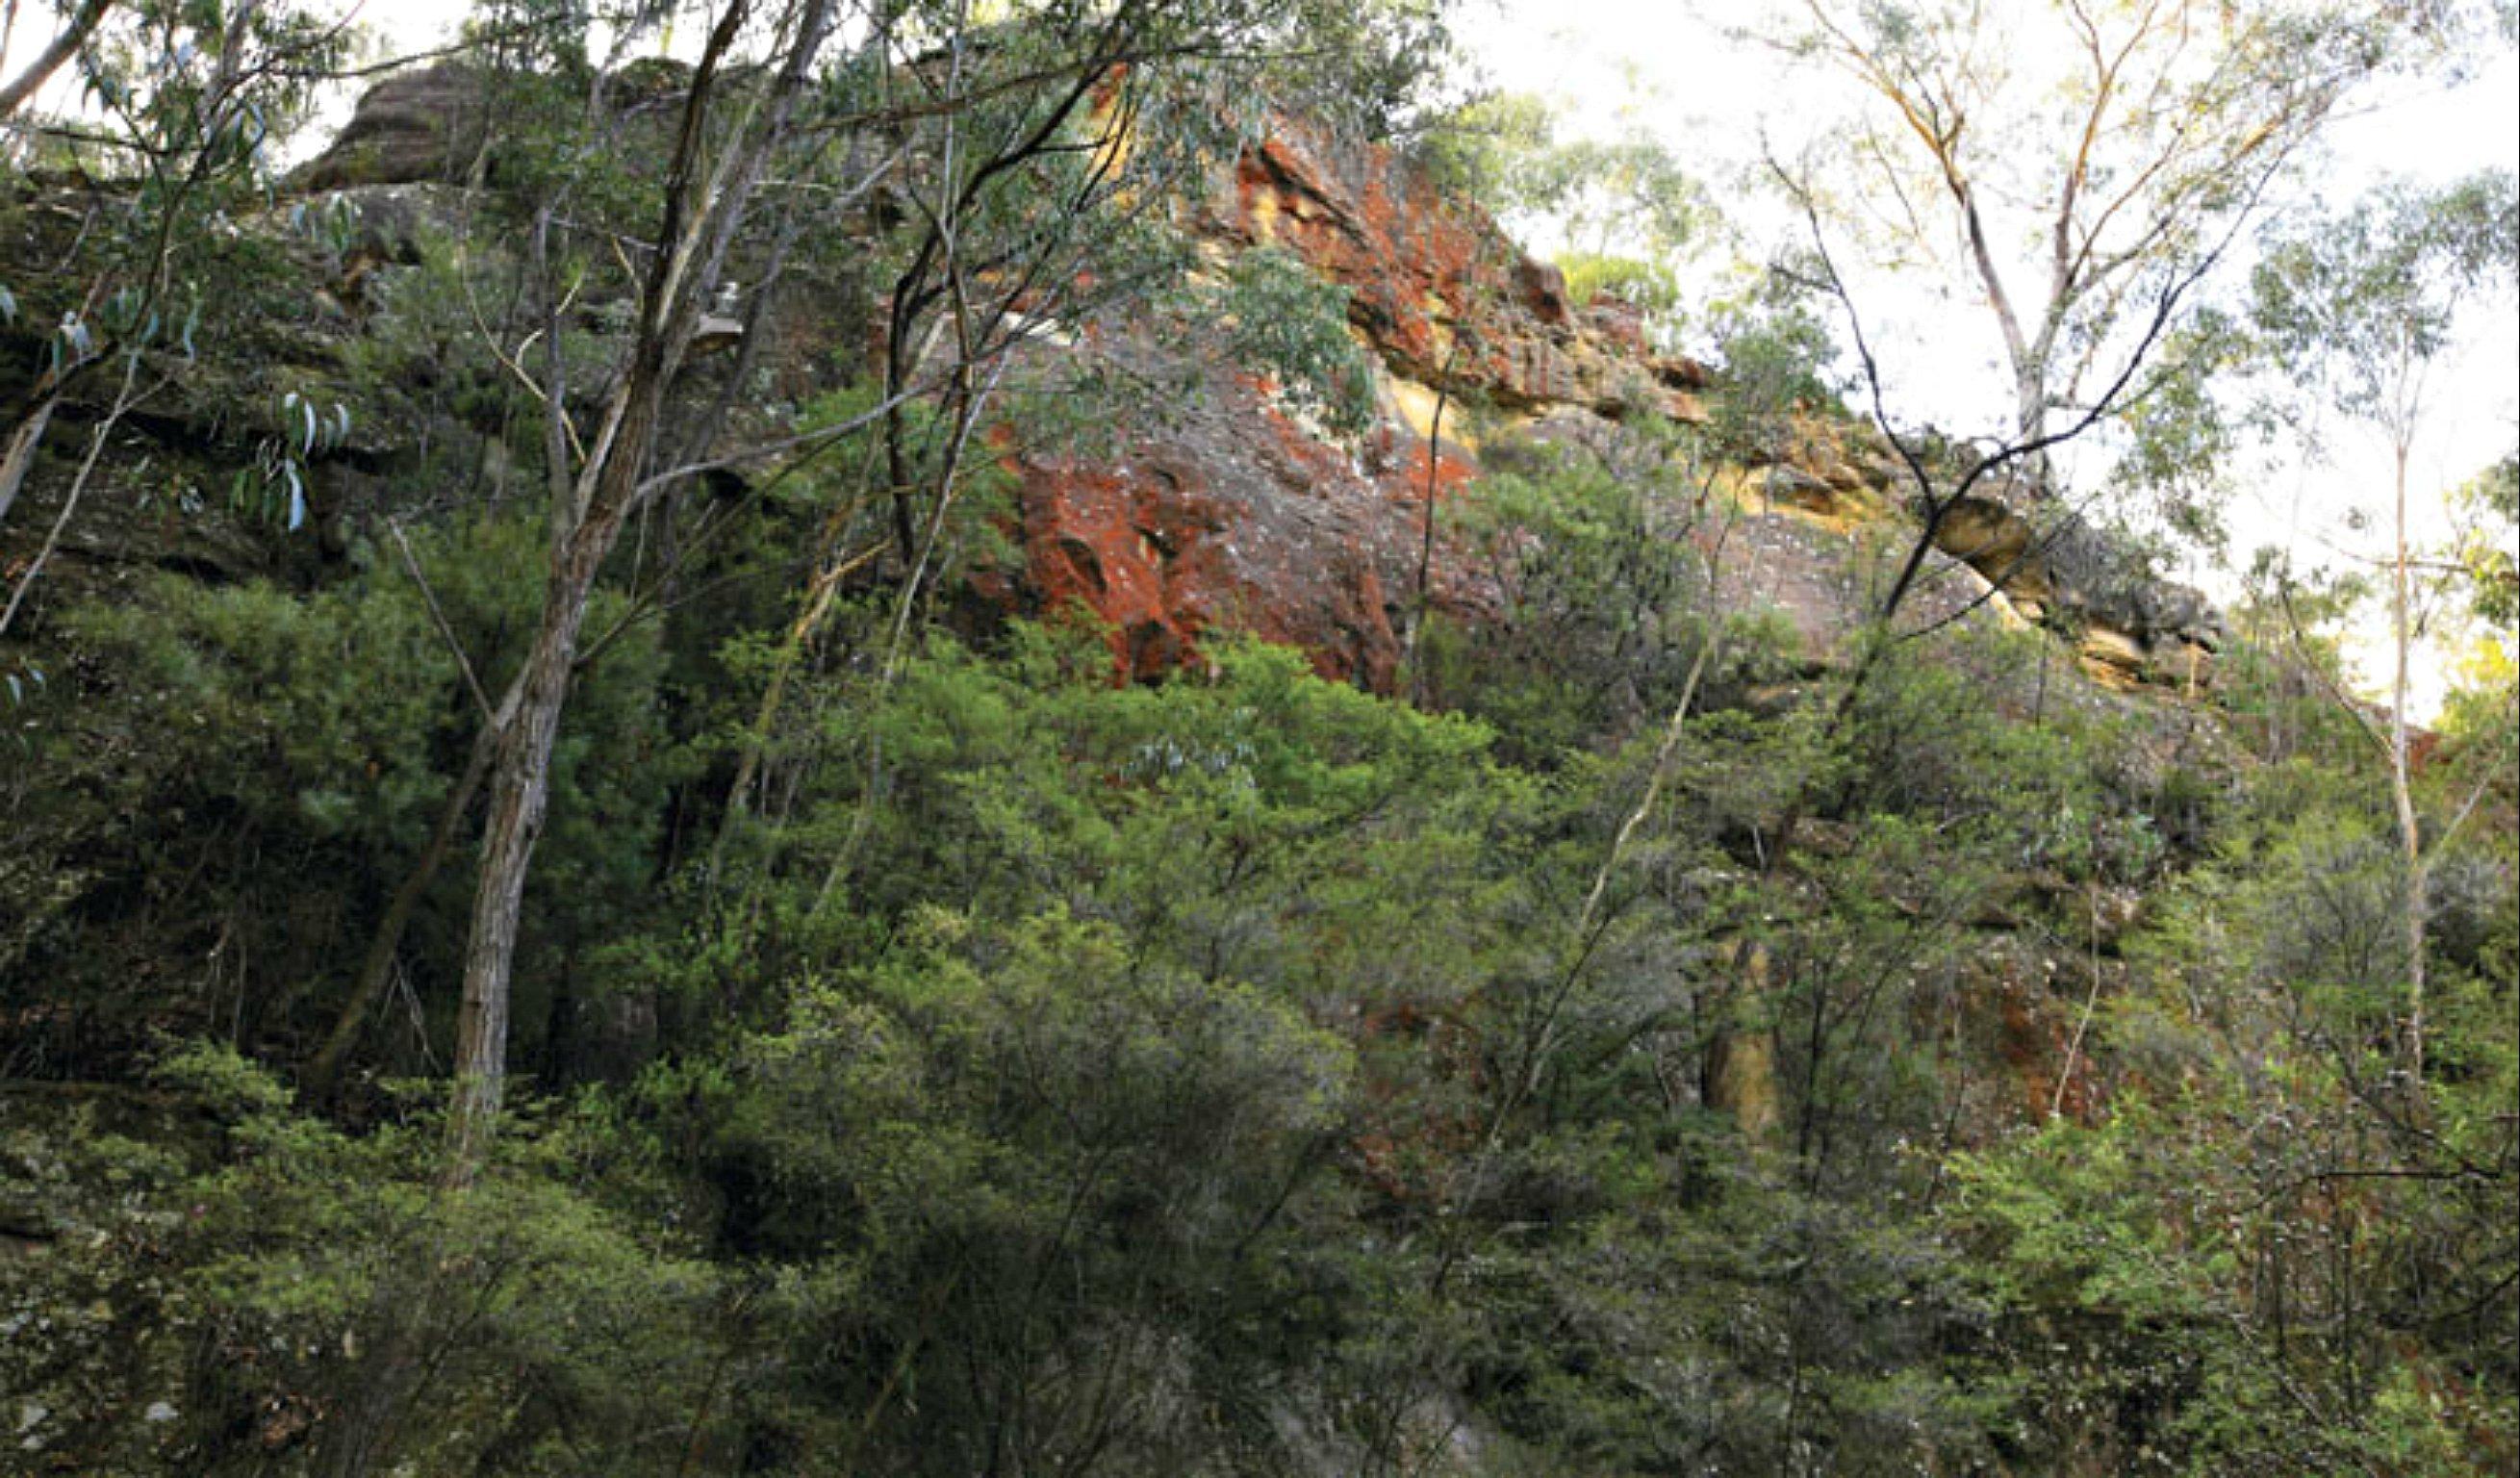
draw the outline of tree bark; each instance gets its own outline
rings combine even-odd
[[[2410,727],[2408,720],[2411,644],[2411,605],[2407,498],[2409,446],[2402,436],[2395,447],[2395,546],[2392,566],[2392,617],[2394,651],[2393,706],[2390,750],[2392,795],[2406,870],[2403,929],[2408,958],[2408,1008],[2404,1044],[2410,1082],[2420,1086],[2424,1069],[2428,868],[2411,788]]]
[[[11,117],[78,51],[111,9],[112,0],[85,0],[68,19],[62,31],[16,77],[0,85],[0,121]]]
[[[548,802],[551,761],[573,675],[578,642],[597,575],[624,521],[639,461],[626,447],[644,444],[654,407],[645,403],[609,462],[589,509],[556,556],[542,618],[522,673],[516,714],[500,735],[468,946],[454,1067],[457,1087],[451,1131],[457,1167],[475,1165],[503,1096],[513,967],[525,882]]]
[[[514,963],[530,862],[548,803],[551,764],[594,585],[627,519],[652,489],[642,476],[661,420],[665,394],[689,345],[700,296],[710,286],[733,240],[771,146],[782,136],[831,24],[832,0],[808,0],[795,20],[765,114],[760,103],[736,125],[736,137],[712,162],[704,161],[706,124],[721,68],[752,11],[748,0],[731,0],[713,26],[693,74],[664,189],[657,252],[642,289],[640,322],[621,375],[577,477],[562,490],[555,477],[554,543],[541,618],[520,677],[516,715],[501,733],[468,945],[455,1060],[456,1088],[449,1124],[451,1185],[467,1183],[481,1161],[504,1093]],[[554,396],[550,414],[563,414]]]

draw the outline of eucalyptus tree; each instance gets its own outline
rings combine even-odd
[[[1916,266],[1981,303],[2009,379],[2010,410],[1989,450],[1940,477],[1887,420],[1881,364],[1860,322],[1853,327],[1879,422],[1908,466],[1926,526],[1883,605],[1885,620],[1912,590],[1937,533],[1965,493],[2002,481],[2026,483],[2034,506],[2055,493],[2049,453],[2158,393],[2186,370],[2206,281],[2287,170],[2299,164],[2354,91],[2459,30],[2453,5],[2427,3],[2373,5],[2323,0],[2061,0],[1995,9],[1958,0],[1893,6],[1809,0],[1770,38],[1853,79],[1863,103],[1830,151],[1831,165],[1787,179],[1818,240],[1824,221],[1900,265]],[[1821,274],[1853,316],[1854,294],[1824,241],[1819,244]]]
[[[1115,242],[1158,235],[1168,212],[1264,111],[1263,82],[1288,62],[1298,84],[1324,65],[1324,34],[1380,74],[1396,66],[1431,6],[1411,0],[1340,7],[1319,0],[1126,0],[1019,6],[985,26],[961,0],[725,0],[698,10],[708,38],[681,92],[652,226],[634,233],[647,262],[631,285],[635,320],[600,377],[604,407],[591,434],[570,423],[554,298],[542,389],[553,543],[543,612],[524,667],[492,717],[496,742],[456,1041],[455,1173],[473,1161],[503,1095],[512,975],[530,866],[591,595],[626,525],[669,490],[704,473],[738,467],[791,466],[865,431],[878,435],[904,575],[894,650],[929,566],[958,471],[1015,348],[1050,315],[1091,292],[1145,292],[1166,263],[1111,271]],[[898,262],[888,295],[877,395],[862,412],[735,445],[669,433],[670,398],[707,310],[736,289],[730,267],[758,240],[763,204],[786,194],[866,202],[881,186],[879,208],[827,223],[836,243],[888,213],[900,234],[858,248]],[[919,449],[905,408],[922,399],[939,440]]]
[[[237,280],[251,264],[234,259],[231,216],[251,208],[274,180],[279,151],[311,103],[315,85],[342,61],[347,39],[343,23],[297,4],[251,4],[229,11],[158,0],[82,4],[37,57],[0,88],[0,156],[19,165],[46,159],[77,187],[67,199],[81,226],[57,263],[19,262],[26,277],[0,283],[0,323],[45,327],[21,388],[0,412],[0,519],[25,484],[58,412],[83,392],[80,383],[119,367],[124,371],[92,447],[136,404],[171,384],[174,367],[252,322],[255,284]],[[58,116],[28,107],[43,84],[66,67],[79,83],[77,104]]]
[[[1872,105],[1852,125],[1843,155],[1854,215],[1899,251],[1943,264],[1979,299],[2001,341],[2013,394],[2012,437],[2038,441],[2054,414],[2086,404],[2094,376],[2125,350],[2155,278],[2206,260],[2258,206],[2269,181],[2303,155],[2352,90],[2391,63],[2411,35],[2439,26],[2435,6],[2338,4],[2328,0],[2058,0],[1991,9],[1980,4],[1853,5],[1808,0],[1795,44],[1855,80]]]
[[[2423,1075],[2429,860],[2440,839],[2428,845],[2415,804],[2408,704],[2412,648],[2418,621],[2415,560],[2409,541],[2409,468],[2440,387],[2433,372],[2456,339],[2458,313],[2482,293],[2509,294],[2520,260],[2520,201],[2511,176],[2495,171],[2433,190],[2394,182],[2340,213],[2307,219],[2276,240],[2253,278],[2252,319],[2280,362],[2330,408],[2380,435],[2390,455],[2393,548],[2386,561],[2393,654],[2391,716],[2384,739],[2405,876],[2403,930],[2408,988],[2404,1060],[2412,1079]]]
[[[644,272],[637,285],[635,327],[618,352],[598,425],[581,441],[570,427],[557,352],[544,397],[551,427],[550,557],[542,612],[522,668],[493,720],[496,738],[476,891],[468,937],[455,1060],[458,1088],[452,1127],[459,1177],[476,1162],[503,1092],[513,966],[530,860],[547,805],[554,750],[577,665],[581,633],[599,575],[629,518],[667,484],[649,471],[669,389],[682,367],[773,156],[792,135],[838,17],[833,0],[802,0],[760,15],[751,0],[729,0],[708,14],[706,40],[683,94]],[[763,68],[767,79],[741,76],[747,66]]]

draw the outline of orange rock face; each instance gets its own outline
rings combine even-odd
[[[1194,661],[1201,637],[1233,630],[1301,647],[1323,674],[1387,693],[1399,679],[1407,629],[1422,600],[1433,610],[1475,615],[1495,594],[1449,540],[1426,541],[1427,504],[1454,494],[1476,474],[1474,455],[1449,433],[1438,445],[1421,423],[1439,394],[1449,401],[1448,433],[1461,425],[1462,399],[1520,414],[1569,405],[1620,416],[1639,408],[1694,418],[1703,367],[1650,355],[1636,315],[1609,304],[1575,312],[1555,269],[1525,257],[1485,216],[1446,202],[1424,174],[1380,147],[1333,148],[1304,129],[1288,126],[1239,157],[1196,225],[1228,252],[1274,244],[1349,291],[1349,323],[1391,379],[1384,422],[1354,445],[1328,439],[1284,412],[1262,379],[1209,369],[1199,391],[1120,430],[1116,455],[1014,457],[1024,563],[1017,603],[1039,613],[1081,604],[1111,628],[1115,661],[1130,678],[1151,679]],[[1200,358],[1180,325],[1141,325],[1110,339],[1089,335],[1069,355],[1128,354],[1136,370],[1189,372]],[[1421,425],[1413,427],[1401,405],[1414,394]]]
[[[1469,480],[1473,465],[1448,445],[1429,470],[1426,444],[1386,426],[1354,454],[1308,431],[1280,410],[1252,377],[1223,377],[1160,424],[1131,428],[1117,455],[1016,458],[1026,603],[1040,612],[1081,604],[1107,625],[1118,668],[1133,679],[1152,679],[1194,661],[1202,635],[1236,631],[1302,648],[1321,674],[1387,693],[1398,679],[1405,626],[1415,613],[1428,492],[1440,502]],[[1490,598],[1440,539],[1428,569],[1427,603],[1436,609],[1474,614]]]
[[[1557,269],[1527,257],[1481,212],[1446,199],[1426,173],[1380,146],[1334,146],[1311,129],[1289,122],[1241,157],[1235,170],[1230,212],[1210,219],[1211,230],[1236,245],[1279,245],[1350,291],[1350,320],[1398,377],[1524,411],[1578,404],[1615,415],[1640,406],[1688,421],[1699,414],[1689,392],[1704,388],[1707,371],[1689,360],[1655,358],[1643,340],[1641,316],[1610,303],[1576,312]]]

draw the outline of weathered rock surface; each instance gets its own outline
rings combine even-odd
[[[1556,270],[1524,256],[1482,213],[1446,199],[1426,174],[1387,149],[1335,143],[1292,123],[1243,155],[1202,216],[1203,230],[1229,249],[1275,245],[1350,291],[1350,324],[1383,367],[1386,421],[1361,450],[1332,446],[1238,385],[1206,409],[1139,437],[1134,468],[1038,467],[1026,473],[1023,520],[1038,599],[1080,599],[1117,627],[1121,660],[1140,675],[1186,656],[1200,631],[1229,627],[1305,646],[1323,669],[1379,687],[1397,670],[1396,619],[1415,595],[1414,532],[1422,522],[1434,409],[1453,398],[1437,481],[1447,491],[1474,474],[1478,450],[1458,435],[1461,399],[1561,443],[1640,412],[1701,421],[1703,394],[1721,394],[1706,366],[1651,352],[1638,311],[1611,298],[1575,308]],[[2086,666],[2105,680],[2197,684],[2223,639],[2220,617],[2197,592],[2153,580],[2109,538],[2070,512],[2027,516],[1997,497],[1971,498],[1944,521],[1938,548],[1950,559],[1913,598],[1927,619],[1952,613],[1995,586],[2013,614],[2078,635]],[[1730,576],[1728,596],[1780,607],[1818,655],[1864,620],[1877,595],[1853,573],[1850,540],[1898,516],[1900,467],[1869,432],[1814,416],[1742,491],[1764,560]],[[1436,609],[1476,610],[1486,601],[1477,576],[1439,538],[1429,587]],[[1121,520],[1114,481],[1139,487]]]
[[[1381,424],[1352,445],[1329,439],[1282,408],[1253,377],[1212,374],[1195,401],[1127,428],[1118,457],[1017,459],[1025,569],[1007,589],[1033,610],[1078,602],[1113,628],[1114,654],[1127,672],[1148,678],[1192,659],[1201,633],[1238,631],[1303,647],[1321,672],[1387,692],[1399,674],[1406,628],[1419,601],[1420,564],[1430,609],[1472,617],[1494,602],[1488,579],[1441,536],[1426,550],[1427,502],[1456,494],[1477,471],[1466,406],[1508,423],[1590,421],[1601,425],[1642,411],[1693,422],[1710,377],[1703,365],[1650,353],[1637,312],[1611,300],[1576,310],[1556,269],[1528,258],[1483,214],[1447,201],[1425,172],[1380,146],[1338,146],[1301,125],[1288,125],[1239,157],[1195,222],[1222,252],[1276,246],[1348,291],[1350,327],[1380,367]],[[1140,376],[1185,376],[1200,349],[1169,326],[1117,348],[1086,342],[1075,353],[1126,353]]]
[[[1243,154],[1234,171],[1231,194],[1211,206],[1208,227],[1232,244],[1280,246],[1351,291],[1350,318],[1398,380],[1528,413],[1576,404],[1615,418],[1642,409],[1691,422],[1702,415],[1695,396],[1710,381],[1704,366],[1648,352],[1636,310],[1608,301],[1577,312],[1556,268],[1528,258],[1482,213],[1446,199],[1426,172],[1380,145],[1337,145],[1302,124],[1284,121],[1271,137]]]
[[[1440,501],[1458,492],[1475,471],[1467,453],[1448,441],[1438,448],[1388,422],[1352,449],[1323,438],[1286,412],[1255,376],[1210,374],[1199,394],[1124,431],[1118,447],[1072,455],[1020,455],[1010,460],[1021,482],[1017,522],[1026,564],[1000,588],[1035,612],[1080,604],[1110,627],[1115,658],[1132,677],[1153,678],[1193,661],[1203,634],[1237,631],[1301,647],[1323,674],[1388,692],[1398,675],[1405,625],[1416,606],[1429,495]],[[1469,616],[1488,606],[1493,593],[1440,542],[1427,569],[1427,602],[1434,609]],[[1141,373],[1184,375],[1183,353],[1135,340],[1127,351]]]
[[[2210,673],[2212,657],[2228,638],[2222,616],[2197,590],[2152,577],[2134,556],[2070,509],[2024,511],[2018,497],[2002,492],[1965,498],[1944,517],[1936,546],[1997,586],[2025,619],[2052,624],[2076,634],[2085,668],[2104,681],[2197,685]]]
[[[294,191],[313,192],[388,185],[456,184],[497,180],[501,110],[513,106],[495,93],[488,75],[464,62],[449,62],[388,76],[360,97],[349,121],[324,151],[293,173],[288,183]],[[661,121],[686,94],[690,70],[684,63],[648,58],[607,75],[605,100],[614,123],[636,125],[643,118]],[[653,156],[616,139],[616,152],[635,166],[662,159],[662,137],[652,132],[645,141],[660,146]]]
[[[1479,455],[1466,412],[1562,443],[1616,435],[1615,424],[1642,412],[1693,423],[1720,389],[1706,366],[1652,351],[1640,311],[1613,298],[1575,305],[1557,270],[1524,255],[1486,215],[1454,200],[1404,155],[1286,121],[1218,173],[1192,222],[1217,255],[1276,246],[1348,291],[1350,328],[1380,368],[1381,424],[1356,442],[1334,440],[1284,408],[1259,379],[1226,371],[1195,324],[1142,324],[1083,337],[1062,350],[1079,361],[1127,359],[1132,375],[1203,383],[1161,415],[1138,415],[1092,454],[1008,453],[1020,486],[1016,529],[1025,563],[985,579],[984,595],[1036,614],[1078,604],[1108,624],[1121,669],[1146,679],[1195,661],[1202,636],[1236,630],[1303,647],[1322,672],[1384,690],[1396,680],[1422,575],[1430,608],[1472,617],[1494,601],[1483,575],[1441,536],[1426,548],[1427,501],[1456,494],[1475,476]],[[2105,682],[2196,685],[2223,640],[2220,617],[2196,592],[2153,580],[2105,535],[2069,512],[2025,511],[1999,488],[1964,501],[1937,530],[1942,561],[1913,601],[1929,620],[1999,591],[1998,609],[2074,636],[2086,668]],[[1727,598],[1779,608],[1819,657],[1864,620],[1879,594],[1857,569],[1856,545],[1899,516],[1903,470],[1868,430],[1815,416],[1739,487],[1758,560],[1729,572]],[[443,202],[403,196],[496,176],[480,76],[453,64],[393,77],[369,92],[340,137],[297,176],[304,190],[347,190],[359,202],[362,256],[399,257],[415,228],[404,216],[443,211]],[[623,73],[613,102],[627,115],[673,92],[674,74]]]
[[[487,111],[481,74],[472,68],[451,63],[387,77],[361,97],[348,123],[321,154],[298,171],[292,182],[302,190],[323,191],[364,186],[463,182],[468,176],[485,142]]]

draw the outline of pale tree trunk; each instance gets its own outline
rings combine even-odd
[[[2419,1086],[2423,1076],[2426,965],[2425,961],[2428,868],[2411,788],[2410,728],[2408,719],[2412,625],[2407,496],[2409,444],[2404,436],[2395,444],[2395,546],[2392,566],[2392,616],[2394,654],[2393,706],[2390,753],[2392,794],[2407,874],[2403,922],[2408,961],[2408,1002],[2405,1040],[2410,1082]]]
[[[500,738],[468,947],[455,1059],[454,1144],[459,1167],[476,1163],[490,1122],[499,1108],[504,1084],[513,965],[529,865],[548,801],[551,759],[571,681],[578,641],[598,569],[618,534],[621,509],[591,516],[576,528],[554,567],[543,619],[525,665],[518,710]]]
[[[562,506],[553,509],[556,535],[542,616],[520,675],[516,705],[499,738],[467,952],[454,1064],[457,1085],[451,1126],[454,1175],[461,1180],[477,1161],[503,1095],[513,968],[526,879],[548,801],[551,762],[576,665],[578,644],[597,577],[639,500],[644,463],[690,314],[671,269],[652,286],[664,306],[652,310],[588,463]]]
[[[499,738],[468,945],[454,1065],[456,1088],[449,1127],[451,1183],[466,1183],[481,1161],[504,1094],[514,963],[530,863],[549,799],[551,764],[594,585],[627,519],[650,490],[642,478],[667,390],[690,338],[698,301],[724,257],[772,142],[778,138],[829,27],[830,0],[810,0],[799,15],[764,117],[759,103],[738,125],[738,140],[703,170],[703,130],[720,67],[749,16],[748,0],[733,0],[717,19],[695,69],[666,184],[658,254],[642,290],[640,323],[619,381],[575,481],[563,489],[556,475],[552,557],[540,622],[521,673],[516,711]],[[547,398],[547,415],[565,415],[557,395]]]
[[[111,0],[83,0],[58,34],[17,76],[0,83],[0,120],[12,116],[80,49],[111,9]]]

